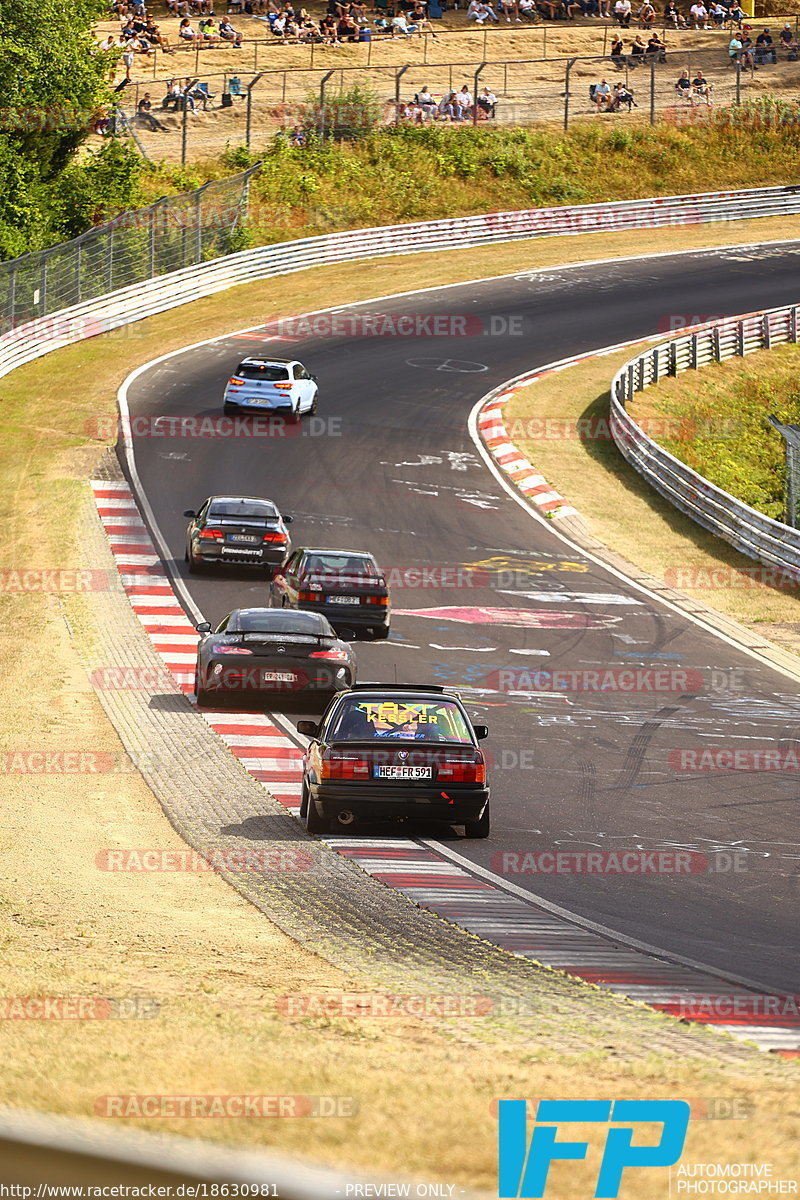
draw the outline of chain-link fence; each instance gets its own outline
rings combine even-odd
[[[216,257],[231,249],[231,235],[246,215],[250,179],[259,166],[227,179],[210,182],[194,192],[162,199],[147,208],[131,211],[68,242],[0,264],[0,334],[24,323],[115,290]]]
[[[648,120],[669,120],[679,124],[709,120],[716,109],[740,103],[754,87],[755,76],[727,55],[727,45],[714,49],[669,48],[665,54],[632,53],[631,34],[621,55],[548,59],[416,63],[388,66],[289,69],[260,72],[249,77],[222,74],[203,77],[205,96],[196,93],[192,108],[159,108],[166,95],[167,79],[135,84],[126,93],[127,116],[142,149],[150,158],[187,161],[199,154],[219,153],[230,145],[246,144],[254,153],[265,148],[276,132],[307,123],[309,111],[358,85],[369,90],[378,99],[383,125],[401,122],[403,104],[427,86],[436,100],[466,85],[471,95],[487,87],[498,97],[492,120],[506,125],[569,124],[577,120],[620,117]],[[620,81],[632,96],[611,111],[591,99],[592,88],[606,80],[611,88]],[[800,77],[800,66],[790,63],[784,67],[785,53],[781,52],[778,64],[767,64],[757,82],[758,95],[762,94],[770,71],[790,71]],[[137,121],[136,107],[143,92],[148,91],[160,129],[151,120]],[[482,122],[487,115],[480,108],[467,119]],[[683,74],[689,75],[689,89],[677,86]],[[693,81],[704,77],[706,86],[693,86]]]

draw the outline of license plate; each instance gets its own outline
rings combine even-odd
[[[353,605],[358,605],[360,601],[358,596],[326,596],[326,602],[334,604]]]
[[[258,536],[241,534],[237,535],[229,535],[229,541],[236,543],[240,543],[257,544],[260,540]]]
[[[290,683],[294,682],[296,677],[294,672],[282,672],[265,670],[262,674],[263,683]]]
[[[223,546],[222,551],[223,556],[226,554],[230,554],[238,556],[244,555],[255,556],[261,556],[261,549],[251,549],[239,546],[230,548]]]
[[[390,766],[383,765],[374,767],[375,778],[388,779],[430,779],[432,776],[432,768],[425,766]]]

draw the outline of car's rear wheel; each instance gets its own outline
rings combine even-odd
[[[185,560],[188,565],[188,572],[191,574],[197,574],[201,572],[202,568],[201,564],[194,555],[190,548],[185,555]]]
[[[372,627],[372,634],[375,639],[388,639],[390,634],[390,628],[387,626]]]
[[[478,820],[464,823],[465,834],[467,838],[476,839],[480,839],[487,838],[490,833],[490,810],[488,802],[482,815]]]
[[[223,409],[224,415],[232,415],[239,411],[238,409],[238,405],[234,405],[224,402]]]
[[[303,781],[301,792],[299,815],[301,819],[305,820],[307,818],[309,803],[309,797],[306,783]]]
[[[308,415],[313,415],[317,414],[318,398],[316,393],[308,411]]]
[[[307,810],[306,823],[306,829],[311,834],[320,834],[329,832],[329,824],[326,818],[318,814],[316,807],[312,800],[309,798]]]
[[[196,678],[195,689],[196,702],[198,707],[211,706],[213,703],[212,693],[208,689],[202,688]]]

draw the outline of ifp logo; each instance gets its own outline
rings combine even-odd
[[[624,1169],[635,1167],[667,1167],[677,1162],[683,1150],[690,1113],[690,1104],[682,1101],[539,1101],[535,1125],[529,1144],[527,1137],[527,1108],[525,1100],[500,1100],[499,1105],[499,1165],[498,1196],[503,1200],[530,1200],[544,1196],[551,1162],[562,1160],[584,1160],[590,1143],[582,1141],[556,1140],[561,1123],[591,1123],[622,1126],[606,1130],[603,1153],[594,1194],[595,1198],[614,1198],[618,1196]],[[634,1126],[641,1123],[661,1125],[661,1135],[657,1144],[633,1145]]]

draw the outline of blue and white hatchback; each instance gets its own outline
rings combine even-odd
[[[299,361],[248,357],[241,362],[227,384],[224,396],[224,410],[226,414],[241,410],[268,411],[288,417],[298,417],[316,412],[318,390],[316,379]]]

